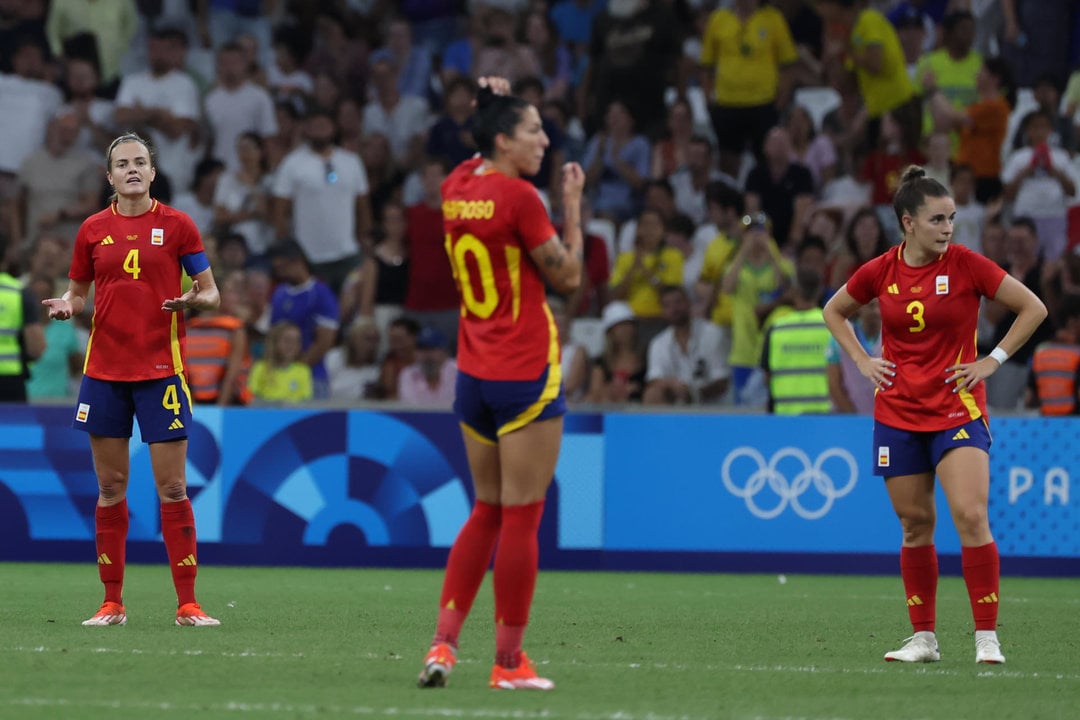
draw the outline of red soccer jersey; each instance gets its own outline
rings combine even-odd
[[[985,384],[980,382],[972,391],[953,392],[954,385],[946,382],[946,368],[977,360],[976,330],[981,296],[994,297],[1006,272],[989,259],[962,246],[952,245],[933,262],[921,267],[912,267],[903,262],[901,245],[866,263],[858,269],[846,285],[848,293],[857,301],[864,304],[878,297],[882,318],[882,357],[897,365],[893,386],[877,392],[874,415],[876,420],[892,427],[916,431],[935,431],[947,429],[986,415]]]
[[[475,377],[488,380],[537,380],[547,364],[560,362],[558,334],[546,302],[544,279],[528,254],[556,233],[534,186],[527,182],[492,171],[477,173],[482,160],[475,158],[461,163],[442,184],[445,243],[461,298],[461,320],[459,324],[458,368]]]
[[[181,295],[182,256],[204,250],[196,225],[187,215],[155,200],[147,213],[132,217],[121,216],[114,205],[86,219],[77,234],[69,277],[74,281],[94,282],[94,313],[84,368],[86,376],[108,381],[136,381],[163,378],[182,372],[184,329],[182,314],[161,310],[163,301]]]
[[[425,202],[409,207],[406,211],[408,254],[410,259],[408,270],[408,284],[404,307],[409,310],[420,311],[446,311],[458,305],[458,292],[444,246],[442,208],[431,208]]]

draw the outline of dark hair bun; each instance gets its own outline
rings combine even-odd
[[[917,181],[922,178],[926,177],[927,173],[923,167],[916,165],[911,165],[904,171],[900,181],[901,184],[905,184]]]
[[[490,87],[483,86],[478,89],[476,99],[477,109],[481,111],[495,103],[499,96],[494,93]]]

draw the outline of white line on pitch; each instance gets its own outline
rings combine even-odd
[[[84,709],[131,710],[188,713],[203,713],[210,711],[265,715],[274,713],[293,715],[302,714],[323,716],[330,714],[365,717],[426,718],[476,718],[518,720],[707,720],[700,716],[660,714],[651,712],[642,713],[618,710],[598,713],[583,712],[565,713],[545,709],[536,711],[523,710],[483,709],[468,710],[457,708],[414,708],[324,705],[316,704],[226,702],[210,704],[180,704],[167,702],[109,701],[93,701],[30,697],[10,700],[8,706],[56,708],[68,707]]]

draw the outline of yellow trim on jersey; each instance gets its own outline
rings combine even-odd
[[[561,388],[561,363],[559,357],[558,331],[549,307],[545,301],[542,306],[548,321],[549,335],[549,343],[547,379],[544,387],[538,400],[531,405],[514,419],[497,429],[497,435],[501,436],[521,428],[530,423],[542,412],[545,406],[557,398]]]
[[[971,420],[975,420],[982,417],[982,413],[977,404],[975,399],[969,390],[964,388],[957,393],[960,400],[968,411]],[[955,364],[959,365],[961,363],[962,351],[958,355]]]
[[[476,441],[484,445],[496,447],[498,443],[482,435],[465,423],[458,421],[464,434]]]
[[[87,371],[91,349],[96,329],[96,325],[95,321],[96,317],[96,309],[91,319],[91,325],[84,357],[83,374]]]
[[[177,374],[182,374],[184,369],[178,334],[178,320],[177,313],[173,311],[170,326],[170,344],[174,369]]]

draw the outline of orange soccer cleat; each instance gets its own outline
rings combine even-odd
[[[107,601],[102,604],[100,609],[90,618],[82,622],[82,626],[101,626],[122,625],[126,624],[126,615],[124,605],[115,602]]]
[[[198,603],[186,603],[178,608],[176,615],[176,625],[181,626],[216,626],[220,625],[220,621],[205,614]]]
[[[437,643],[431,647],[424,660],[424,667],[417,680],[418,687],[424,688],[431,687],[445,687],[448,677],[456,662],[456,651],[452,646],[446,643]]]
[[[549,679],[538,676],[533,663],[528,658],[522,651],[519,667],[512,669],[505,668],[496,664],[493,668],[489,684],[492,689],[550,690],[555,688],[555,683]]]

